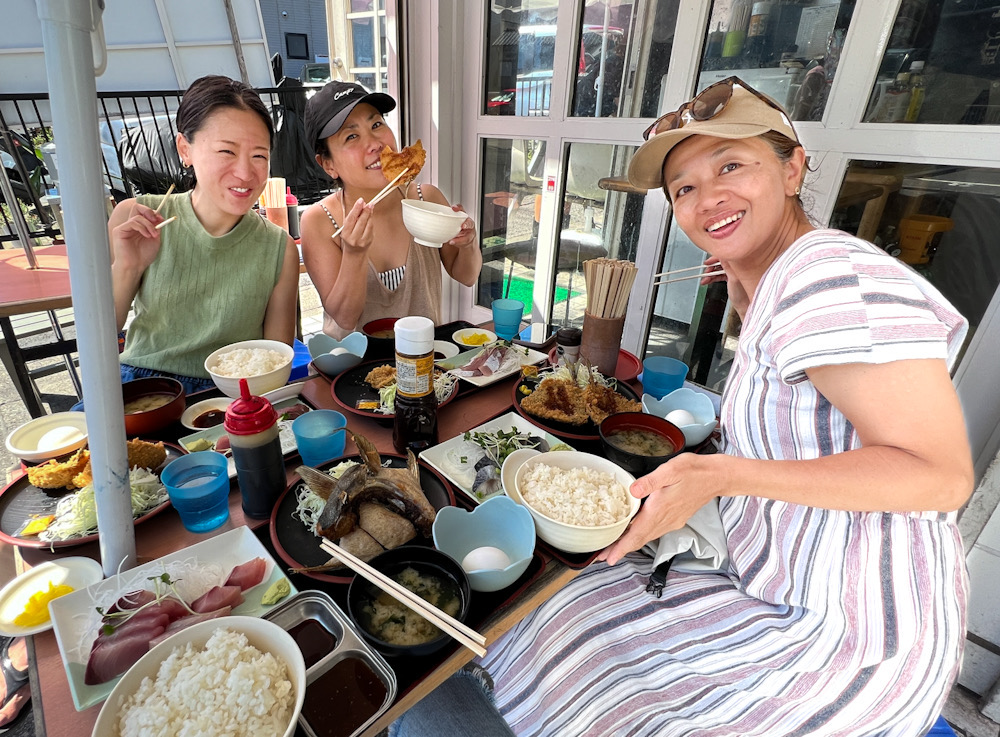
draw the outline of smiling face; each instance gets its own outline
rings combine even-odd
[[[182,134],[177,135],[177,149],[181,160],[193,166],[197,182],[192,198],[197,213],[207,227],[218,220],[237,220],[248,212],[263,191],[269,175],[270,138],[267,127],[256,112],[234,108],[223,107],[211,113],[190,141]]]
[[[370,104],[362,102],[356,105],[338,131],[324,141],[328,156],[317,156],[317,161],[332,178],[341,180],[346,186],[366,190],[381,190],[387,181],[381,172],[380,153],[387,144],[394,152],[397,148],[396,140],[380,112]]]
[[[664,165],[664,182],[679,226],[698,247],[723,260],[732,261],[772,261],[800,235],[802,225],[808,226],[795,197],[803,171],[805,155],[801,147],[796,148],[787,162],[781,161],[768,142],[759,137],[735,140],[696,135],[683,141],[673,148]]]

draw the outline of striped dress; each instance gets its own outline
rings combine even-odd
[[[964,639],[968,582],[954,514],[924,513],[899,514],[834,511],[752,497],[719,500],[731,561],[727,574],[670,573],[662,600],[644,592],[652,561],[634,553],[614,567],[595,563],[491,648],[483,663],[495,678],[497,706],[517,735],[642,735],[671,736],[887,735],[913,737],[924,733],[934,721],[958,671]],[[930,284],[872,245],[835,231],[813,231],[794,243],[767,271],[749,308],[722,405],[723,452],[761,459],[807,459],[859,447],[853,427],[810,385],[804,370],[821,365],[926,358],[955,359],[965,333],[965,322]]]

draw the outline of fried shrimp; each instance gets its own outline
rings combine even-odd
[[[54,489],[64,487],[70,489],[74,488],[74,479],[89,463],[89,451],[85,449],[80,449],[65,461],[59,462],[54,459],[42,464],[27,469],[28,479],[31,484],[41,489]]]
[[[575,382],[562,379],[548,378],[543,380],[533,392],[521,401],[521,408],[532,415],[544,419],[575,425],[581,425],[587,423],[588,417],[584,402],[583,392]]]
[[[408,168],[405,180],[412,180],[420,171],[425,163],[426,153],[422,146],[421,140],[419,139],[411,146],[407,146],[398,152],[393,152],[388,145],[383,148],[380,157],[382,172],[387,181],[392,181],[399,174]]]

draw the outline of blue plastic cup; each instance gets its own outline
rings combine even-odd
[[[296,440],[298,450],[304,465],[315,467],[325,462],[343,455],[346,441],[346,419],[344,415],[334,410],[321,409],[307,412],[294,419],[292,423],[292,430]]]
[[[213,451],[203,451],[188,454],[174,460],[161,471],[160,479],[166,488],[171,502],[180,516],[183,525],[187,530],[197,533],[210,531],[224,524],[229,516],[229,505],[230,479],[228,475],[226,456]]]
[[[492,303],[492,310],[494,326],[494,331],[497,336],[506,340],[511,340],[519,333],[524,307],[522,302],[512,299],[495,299]]]
[[[659,399],[673,391],[682,387],[689,370],[688,366],[680,360],[664,356],[654,356],[643,360],[643,367],[642,384],[644,392]]]

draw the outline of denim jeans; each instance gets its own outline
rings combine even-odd
[[[515,735],[494,706],[492,683],[487,672],[477,665],[471,664],[460,670],[391,724],[388,730],[389,737],[487,737],[512,737]]]
[[[208,389],[214,388],[215,384],[211,378],[206,379],[195,377],[190,377],[168,373],[146,368],[132,366],[127,364],[120,364],[120,373],[122,383],[141,378],[162,376],[175,379],[183,385],[186,394],[191,394]],[[84,402],[80,401],[71,407],[71,411],[84,411]]]

